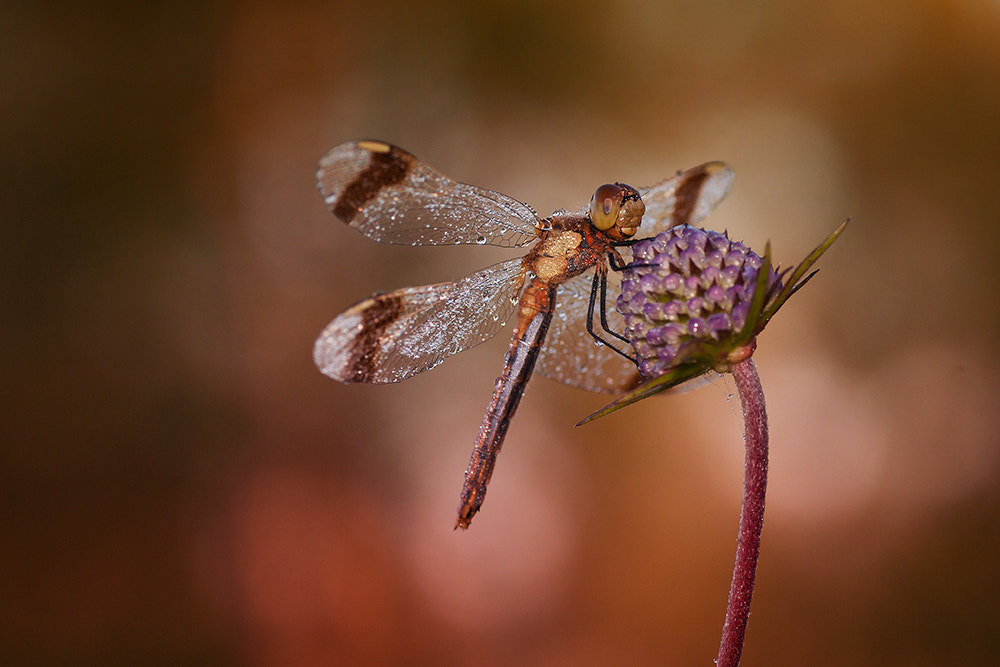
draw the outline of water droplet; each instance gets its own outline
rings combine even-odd
[[[482,245],[486,243],[486,237],[482,235],[479,235],[476,240],[476,244]]]

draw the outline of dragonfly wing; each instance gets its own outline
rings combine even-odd
[[[436,366],[449,356],[479,344],[495,335],[505,324],[515,309],[525,276],[523,260],[519,258],[499,263],[454,282],[402,289],[374,296],[358,303],[335,318],[317,339],[314,349],[314,362],[324,374],[343,382],[363,382],[377,384],[396,382]]]
[[[732,169],[726,163],[715,161],[706,163],[682,172],[651,187],[640,191],[645,208],[641,229],[642,237],[654,236],[660,232],[677,225],[695,225],[708,215],[728,193],[734,177]]]
[[[378,242],[406,245],[486,244],[504,247],[521,247],[536,239],[537,214],[527,205],[500,193],[457,182],[443,175],[402,149],[376,140],[344,143],[334,148],[321,158],[317,174],[317,185],[328,207],[345,223]]]
[[[555,310],[536,369],[547,377],[585,390],[616,394],[635,387],[640,381],[636,366],[608,347],[595,341],[586,328],[587,313],[593,281],[593,272],[587,272],[563,282],[557,293]],[[608,302],[606,311],[609,328],[620,333],[624,331],[624,320],[614,307],[614,301],[620,289],[618,276],[613,271],[608,274]],[[599,313],[595,309],[595,330],[600,331]],[[625,344],[613,339],[622,348],[629,348]],[[612,339],[606,333],[603,338]],[[625,349],[632,355],[632,349]]]

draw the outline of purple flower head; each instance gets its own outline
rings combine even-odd
[[[733,351],[746,344],[748,338],[742,335],[764,260],[743,244],[731,241],[726,234],[687,226],[677,226],[636,244],[633,249],[634,267],[625,271],[622,282],[622,295],[615,305],[626,321],[625,335],[632,343],[641,375],[647,379],[660,376],[679,364],[701,362],[708,369],[724,370]],[[768,294],[776,294],[783,286],[778,275],[769,265],[764,288]],[[673,334],[668,337],[662,335],[666,327]]]
[[[809,270],[846,228],[846,221],[793,269],[779,270],[772,265],[769,242],[761,256],[726,234],[680,224],[653,237],[639,241],[632,247],[632,262],[624,271],[616,308],[625,318],[624,336],[630,341],[643,384],[583,420],[581,424],[714,370],[722,373],[753,355],[757,336],[783,304],[816,273]]]

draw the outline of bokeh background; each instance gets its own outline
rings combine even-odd
[[[9,664],[510,665],[711,664],[717,649],[733,558],[742,480],[741,418],[729,384],[651,400],[582,428],[572,426],[606,399],[536,377],[510,431],[484,510],[467,533],[451,530],[463,471],[507,343],[503,335],[399,386],[341,386],[312,367],[311,342],[334,314],[374,291],[455,278],[510,254],[482,248],[404,248],[376,245],[342,225],[324,207],[312,184],[317,158],[340,141],[362,137],[392,140],[457,179],[509,193],[545,212],[586,202],[595,185],[616,179],[641,186],[708,159],[726,159],[738,173],[733,192],[707,223],[759,248],[771,238],[776,261],[794,264],[849,215],[853,226],[821,261],[821,274],[789,303],[760,339],[757,358],[770,408],[772,463],[763,551],[744,660],[746,665],[979,665],[995,660],[1000,622],[1000,422],[996,251],[1000,227],[1000,4],[995,0],[922,0],[787,2],[392,2],[7,3],[0,11],[0,291],[2,545],[0,549],[0,653]]]

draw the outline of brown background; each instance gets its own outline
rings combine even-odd
[[[13,663],[480,665],[711,664],[719,637],[735,542],[743,459],[738,403],[725,385],[652,400],[578,430],[571,426],[604,399],[538,377],[513,425],[484,509],[468,533],[451,531],[462,473],[507,343],[499,338],[398,386],[343,386],[321,376],[311,364],[311,342],[336,312],[376,290],[451,279],[509,254],[480,248],[415,249],[380,246],[347,229],[326,210],[312,183],[317,158],[342,140],[368,136],[398,143],[455,178],[512,194],[544,212],[585,202],[596,185],[617,179],[640,186],[707,159],[725,159],[737,170],[734,192],[707,223],[759,248],[770,237],[777,261],[793,264],[848,215],[853,225],[761,338],[757,358],[771,410],[772,466],[762,560],[745,655],[745,665],[935,665],[988,663],[996,654],[1000,544],[997,255],[1000,203],[1000,6],[993,0],[861,2],[551,2],[405,3],[370,0],[344,3],[29,3],[3,9],[0,35],[0,181],[2,185],[0,360],[2,382],[0,653]]]

